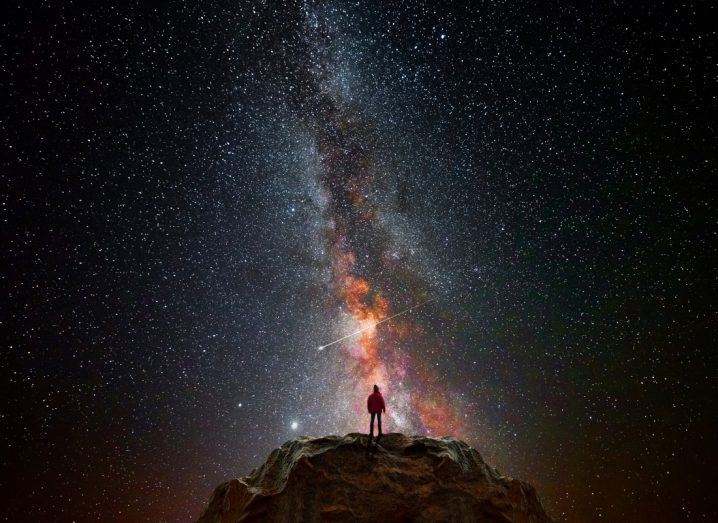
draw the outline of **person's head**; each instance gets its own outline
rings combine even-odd
[[[377,392],[379,392],[379,387],[375,384],[373,387],[373,391],[376,393]]]

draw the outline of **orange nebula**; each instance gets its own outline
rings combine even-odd
[[[389,300],[379,291],[374,289],[368,280],[352,274],[356,260],[356,255],[335,245],[332,250],[335,255],[334,273],[338,296],[342,299],[348,311],[363,331],[357,342],[346,351],[352,371],[361,381],[355,388],[363,389],[374,383],[384,386],[389,393],[396,388],[391,385],[401,382],[407,375],[411,376],[414,385],[419,391],[410,391],[408,395],[413,415],[417,417],[426,432],[431,435],[450,434],[465,437],[464,423],[450,397],[433,369],[399,347],[401,343],[422,340],[427,343],[425,329],[406,320],[399,322],[387,329],[380,346],[376,328],[377,324],[390,316],[391,308]]]

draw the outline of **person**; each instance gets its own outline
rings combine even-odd
[[[375,384],[373,387],[373,393],[367,398],[367,409],[371,416],[370,427],[369,442],[371,442],[373,438],[374,424],[375,416],[378,423],[378,430],[377,443],[382,437],[381,413],[386,411],[384,399],[379,391],[379,387]]]

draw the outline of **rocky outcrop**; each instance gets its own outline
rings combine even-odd
[[[374,444],[368,449],[366,435],[356,434],[318,438],[299,438],[289,441],[272,452],[264,464],[245,477],[229,481],[216,488],[207,507],[199,519],[199,523],[345,521],[441,522],[489,522],[542,523],[551,521],[532,486],[522,481],[502,476],[484,462],[478,452],[463,442],[452,437],[430,438],[393,433],[384,436],[379,445]]]

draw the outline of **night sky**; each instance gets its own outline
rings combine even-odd
[[[292,437],[368,431],[365,398],[377,382],[387,401],[384,431],[463,437],[501,472],[533,483],[552,516],[565,521],[715,521],[718,450],[714,177],[716,173],[716,30],[704,21],[718,14],[710,5],[678,0],[662,6],[612,2],[477,2],[439,6],[434,2],[129,2],[31,2],[12,5],[1,23],[2,265],[0,460],[3,518],[18,521],[189,521],[197,517],[215,486],[259,466],[270,451]]]

